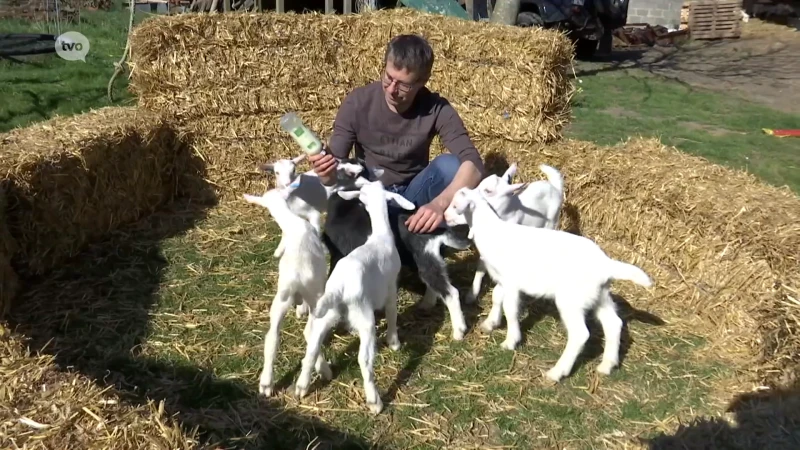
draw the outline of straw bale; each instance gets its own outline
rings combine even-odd
[[[25,128],[16,129],[0,136],[0,177],[3,181],[8,199],[7,224],[19,247],[14,263],[20,275],[44,273],[80,251],[86,243],[105,234],[123,224],[140,218],[171,199],[177,189],[176,173],[186,170],[188,151],[182,153],[180,139],[167,120],[157,114],[128,107],[110,107],[71,117],[60,117]]]
[[[474,132],[526,142],[545,142],[560,137],[560,130],[569,121],[569,103],[573,90],[569,77],[573,51],[570,41],[556,31],[503,26],[486,22],[474,22],[407,9],[392,9],[347,16],[313,13],[162,16],[145,21],[132,33],[131,90],[138,95],[141,107],[172,112],[181,120],[214,115],[280,114],[289,111],[336,109],[349,91],[379,78],[384,48],[391,36],[405,32],[421,33],[429,39],[437,56],[429,86],[451,101]]]
[[[800,270],[797,260],[800,246],[800,199],[787,189],[768,186],[749,174],[727,168],[664,146],[655,140],[635,139],[615,147],[599,147],[590,143],[568,140],[535,149],[513,143],[486,140],[478,144],[485,153],[504,154],[511,161],[519,161],[521,179],[541,179],[537,166],[544,161],[560,169],[565,175],[567,210],[574,207],[580,217],[576,219],[568,210],[562,217],[562,228],[575,228],[610,249],[609,253],[627,260],[642,258],[645,268],[655,269],[656,286],[646,303],[657,305],[660,299],[662,311],[674,316],[698,316],[690,331],[710,337],[718,346],[713,349],[732,358],[747,359],[747,354],[760,354],[761,365],[752,367],[761,381],[785,381],[796,377],[800,352],[800,309],[796,303]]]
[[[196,433],[184,432],[174,419],[165,415],[163,403],[158,405],[151,401],[142,406],[132,406],[112,390],[101,388],[84,375],[61,370],[50,355],[33,355],[17,337],[3,337],[7,333],[0,324],[0,436],[0,448],[48,449],[58,448],[81,449],[191,449],[199,447]]]
[[[9,231],[6,222],[6,200],[4,192],[0,188],[0,320],[6,315],[10,306],[18,291],[19,286],[17,274],[11,265],[11,259],[17,248],[17,243]]]

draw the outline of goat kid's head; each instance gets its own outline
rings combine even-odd
[[[471,219],[477,197],[480,195],[477,189],[470,189],[465,187],[458,190],[454,195],[449,206],[444,210],[444,219],[448,226],[453,227],[459,225],[467,225],[471,226]]]
[[[306,155],[304,154],[291,159],[282,159],[278,160],[273,163],[264,164],[258,167],[260,170],[267,173],[274,173],[276,176],[276,181],[279,188],[283,188],[288,186],[294,182],[297,177],[296,170],[296,166],[305,159]]]
[[[413,210],[417,207],[413,203],[396,193],[390,192],[385,190],[382,182],[378,180],[371,182],[363,178],[357,178],[356,185],[360,190],[342,191],[338,191],[337,194],[344,199],[349,200],[358,199],[368,208],[378,202],[390,202],[401,208],[408,210]]]
[[[276,212],[288,209],[287,200],[291,192],[297,187],[288,187],[284,188],[277,188],[268,190],[261,196],[257,196],[248,194],[244,194],[243,197],[247,202],[261,206],[269,210],[270,214],[274,216]]]
[[[496,197],[509,197],[517,194],[526,188],[529,183],[510,183],[517,171],[516,163],[513,163],[501,177],[493,174],[486,177],[480,182],[476,189],[483,197],[490,201]]]

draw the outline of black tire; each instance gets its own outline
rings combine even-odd
[[[598,40],[578,39],[575,45],[576,51],[576,57],[579,59],[589,59],[593,57],[598,47]]]
[[[47,34],[0,34],[0,57],[7,57],[24,56],[40,54],[55,53],[55,46],[56,36]]]
[[[522,27],[544,27],[544,22],[540,15],[534,12],[525,11],[519,13],[517,17],[517,21],[516,25]]]

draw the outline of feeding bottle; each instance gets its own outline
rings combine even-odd
[[[280,125],[284,130],[290,134],[307,155],[315,155],[322,152],[322,143],[313,131],[310,130],[294,112],[290,112],[281,117],[280,121]]]

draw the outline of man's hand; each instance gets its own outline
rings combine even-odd
[[[444,211],[446,208],[441,205],[435,200],[422,206],[411,216],[407,220],[405,224],[412,233],[429,233],[435,230],[444,220]]]
[[[308,159],[313,168],[314,172],[318,175],[323,182],[323,184],[330,185],[335,181],[335,172],[339,162],[331,154],[326,145],[323,148],[327,154],[320,154],[308,156]]]

